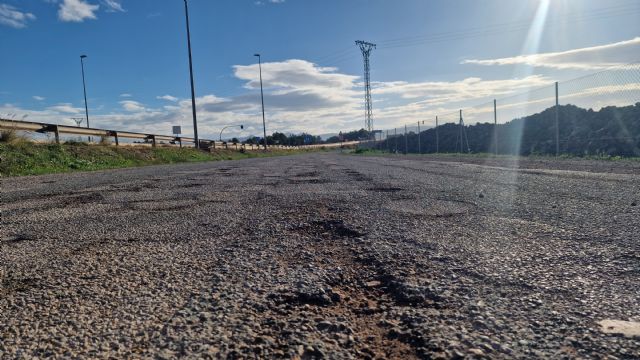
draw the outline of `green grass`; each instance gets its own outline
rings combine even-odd
[[[244,153],[231,150],[220,150],[210,153],[190,148],[162,147],[153,148],[143,147],[89,145],[82,143],[62,144],[38,144],[27,141],[5,143],[0,142],[0,177],[12,176],[33,175],[79,171],[89,171],[162,164],[230,160],[272,156],[289,155],[304,152],[300,150],[271,150],[267,152],[257,151]]]

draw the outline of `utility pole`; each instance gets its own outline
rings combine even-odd
[[[263,126],[264,136],[264,149],[267,150],[267,140],[266,127],[265,114],[264,105],[263,86],[261,70],[261,55],[259,54],[254,54],[254,56],[258,57],[259,63],[259,71],[261,95],[262,111]]]
[[[365,93],[365,128],[369,133],[370,137],[373,131],[372,114],[372,101],[371,97],[370,74],[370,63],[369,59],[372,50],[376,48],[375,44],[359,40],[355,42],[359,47],[362,53],[364,62],[364,71]]]
[[[76,123],[77,127],[80,127],[81,124],[84,120],[84,118],[78,117],[72,117],[74,118],[70,118]]]
[[[197,124],[196,106],[195,93],[194,81],[192,59],[192,53],[190,35],[189,15],[188,8],[187,0],[184,0],[185,8],[186,23],[187,33],[188,49],[189,63],[190,76],[192,104],[192,114],[193,118],[194,132],[195,148],[200,149],[199,142]]]
[[[86,84],[85,80],[84,63],[84,59],[88,57],[86,55],[82,55],[80,56],[81,64],[82,75],[83,85],[84,97],[85,111],[87,127],[88,128],[90,127],[89,123],[88,106],[87,101]],[[91,137],[89,135],[88,139],[90,143],[91,141]]]

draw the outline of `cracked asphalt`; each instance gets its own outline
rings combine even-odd
[[[529,160],[399,156],[367,157],[324,152],[294,156],[0,179],[0,358],[297,358],[581,358],[640,359],[640,337],[602,331],[600,320],[623,320],[636,325],[640,320],[640,163],[566,160]]]

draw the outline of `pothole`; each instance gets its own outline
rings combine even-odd
[[[450,217],[468,214],[475,208],[475,205],[468,203],[455,201],[428,199],[423,200],[398,200],[390,202],[384,206],[387,209],[406,214],[417,215],[421,215],[433,217]]]
[[[177,211],[189,208],[197,205],[197,202],[193,200],[161,200],[157,201],[151,200],[140,200],[136,201],[131,201],[127,203],[127,207],[132,210],[141,210],[153,212],[173,211]]]
[[[403,190],[402,188],[396,187],[392,187],[381,186],[377,187],[374,187],[366,189],[369,191],[387,193],[398,192]]]
[[[93,192],[94,193],[82,194],[77,194],[69,196],[61,197],[59,201],[59,207],[66,207],[80,205],[98,203],[102,202],[106,199],[102,194]]]
[[[360,237],[364,235],[362,233],[345,225],[342,220],[323,220],[313,222],[313,224],[322,228],[325,232],[330,234],[334,237],[344,237],[351,238]]]
[[[21,233],[23,234],[18,234],[2,239],[2,243],[13,244],[21,243],[22,242],[35,240],[35,237],[29,234]]]
[[[290,183],[294,184],[303,183],[315,184],[324,183],[327,181],[320,178],[321,177],[307,176],[300,176],[298,177],[293,177],[288,179]]]

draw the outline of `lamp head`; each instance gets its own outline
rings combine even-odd
[[[87,58],[87,55],[81,55],[81,57],[80,55],[81,59]]]
[[[253,56],[260,57],[260,54],[256,53],[257,54],[253,54],[255,55]]]

